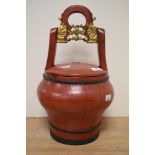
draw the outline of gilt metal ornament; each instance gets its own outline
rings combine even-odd
[[[75,41],[82,40],[88,43],[96,43],[97,41],[97,30],[95,26],[94,26],[93,23],[89,24],[86,28],[81,25],[72,25],[70,30],[67,30],[67,28],[65,24],[60,24],[59,28],[58,26],[57,41],[59,43],[67,43],[69,41],[73,40]]]
[[[58,27],[57,40],[57,42],[60,43],[66,43],[67,41],[66,42],[65,38],[67,34],[67,30],[66,25],[62,24]]]

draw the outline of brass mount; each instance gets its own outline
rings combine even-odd
[[[60,24],[59,28],[58,26],[57,41],[59,43],[67,43],[69,41],[73,40],[75,41],[82,40],[88,43],[96,43],[97,41],[97,29],[93,24],[92,22],[91,24],[87,24],[86,28],[81,25],[72,25],[70,30],[67,30],[67,26],[64,24]]]

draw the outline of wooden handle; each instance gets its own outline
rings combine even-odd
[[[86,7],[77,5],[75,5],[70,7],[65,10],[62,16],[62,18],[61,22],[67,25],[69,29],[71,28],[68,22],[68,18],[71,14],[76,12],[81,13],[86,17],[87,24],[93,23],[92,22],[93,20],[91,12]],[[105,33],[104,29],[98,28],[96,28],[97,32],[97,39],[96,43],[98,44],[98,51],[99,63],[99,67],[103,69],[103,70],[107,70],[106,58],[105,53]],[[57,29],[59,28],[53,28],[55,29],[51,29],[50,36],[49,48],[47,61],[45,69],[46,70],[54,66],[55,56],[56,52],[57,36],[59,30]]]
[[[57,28],[53,28],[55,29],[51,29],[50,34],[49,47],[47,60],[45,68],[45,70],[49,69],[49,68],[54,66],[55,57],[56,51],[57,37]]]
[[[61,20],[61,24],[65,24],[67,28],[68,29],[72,28],[71,27],[69,23],[68,24],[68,19],[71,14],[76,13],[80,13],[84,15],[86,19],[86,23],[84,27],[85,27],[91,23],[93,23],[93,19],[92,14],[89,9],[83,6],[79,5],[74,5],[69,7],[63,12]]]
[[[97,41],[97,37],[96,28],[93,24],[93,19],[92,14],[89,9],[83,6],[79,5],[75,5],[68,7],[63,13],[61,19],[60,17],[61,21],[59,28],[58,26],[57,42],[60,43],[66,43],[72,40],[79,41],[77,40],[82,40],[88,43],[96,43]],[[80,25],[71,25],[68,23],[68,19],[71,14],[73,14],[74,13],[79,13],[83,14],[86,19],[86,22],[84,26],[82,24]]]
[[[98,51],[99,63],[99,67],[102,68],[102,69],[107,71],[106,54],[105,56],[105,33],[104,29],[99,28],[97,29],[98,37]]]

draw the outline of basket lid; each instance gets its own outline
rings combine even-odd
[[[81,63],[68,63],[66,64],[62,64],[56,65],[46,70],[43,76],[45,80],[49,80],[57,82],[65,83],[76,84],[76,83],[78,84],[97,83],[102,82],[108,80],[108,72],[100,68],[96,65]]]
[[[51,75],[57,76],[74,77],[90,77],[103,76],[107,74],[107,71],[104,70],[95,65],[82,63],[78,63],[74,62],[76,63],[72,63],[62,64],[56,65],[46,70],[45,73]]]

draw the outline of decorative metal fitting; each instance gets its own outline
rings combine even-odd
[[[65,38],[67,34],[67,30],[66,25],[62,24],[58,27],[57,40],[57,42],[60,43],[65,43],[68,41],[66,40],[65,39]]]
[[[97,30],[95,26],[94,26],[92,22],[91,24],[87,25],[86,29],[84,26],[80,25],[72,25],[70,30],[67,30],[67,28],[65,24],[60,24],[59,28],[58,26],[57,41],[59,43],[67,43],[69,41],[73,40],[75,41],[82,40],[88,43],[96,43],[97,41]]]

